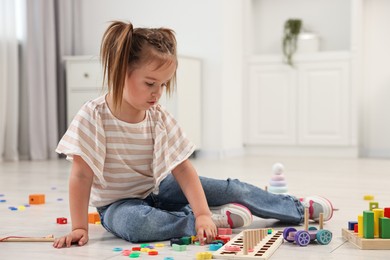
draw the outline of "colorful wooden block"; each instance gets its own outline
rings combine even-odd
[[[349,221],[348,224],[348,230],[354,230],[354,228],[355,224],[359,224],[358,223],[357,221]]]
[[[229,240],[230,242],[230,236],[227,236],[219,235],[214,239],[219,240],[220,240],[224,243],[222,244],[226,244]]]
[[[358,233],[358,224],[355,224],[354,228],[354,232],[357,233]]]
[[[374,238],[374,213],[371,211],[364,211],[363,214],[363,237],[366,238]]]
[[[379,203],[377,202],[369,202],[369,210],[372,211],[374,209],[379,208]]]
[[[45,195],[43,194],[33,194],[29,195],[29,204],[37,205],[38,204],[45,204]]]
[[[374,200],[374,196],[372,195],[364,195],[363,199],[366,200]]]
[[[154,250],[152,250],[148,252],[148,255],[158,255],[158,251]]]
[[[390,218],[390,208],[389,207],[385,207],[384,210],[384,217]]]
[[[383,239],[390,239],[390,218],[385,217],[381,217],[379,220],[379,237]]]
[[[205,260],[212,259],[212,253],[208,252],[198,252],[196,255],[196,260]]]
[[[141,253],[140,251],[135,251],[137,252],[131,252],[131,255],[130,253],[129,258],[136,258],[140,257]]]
[[[382,209],[376,208],[378,209],[373,209],[374,217],[374,237],[379,237],[379,219],[384,216],[384,212],[383,209]]]
[[[67,224],[67,218],[61,217],[59,218],[57,218],[57,224]]]
[[[183,242],[181,243],[185,245],[190,245],[191,243],[191,237],[183,237],[179,239]]]
[[[232,235],[232,229],[230,228],[218,228],[218,235]]]
[[[209,246],[209,250],[212,251],[216,251],[222,247],[223,245],[222,243],[218,243],[216,244],[210,244]]]
[[[98,212],[94,212],[92,213],[88,213],[88,223],[95,224],[98,222],[100,222],[100,217]]]
[[[172,247],[173,250],[176,251],[186,251],[187,247],[188,246],[184,245],[173,244]]]
[[[363,230],[364,228],[363,215],[358,215],[358,237],[363,237]]]
[[[125,249],[127,250],[123,250],[122,253],[123,256],[129,256],[131,254],[131,250]]]

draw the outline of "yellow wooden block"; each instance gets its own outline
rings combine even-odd
[[[379,218],[385,217],[384,216],[384,210],[382,209],[373,209],[374,215],[374,237],[379,237]]]
[[[372,195],[364,195],[363,199],[366,200],[374,200],[374,196]]]
[[[26,209],[26,207],[22,205],[20,206],[18,206],[18,210],[22,211]]]
[[[364,226],[363,226],[364,224],[363,219],[363,215],[358,215],[358,237],[362,238],[363,236],[363,230]]]

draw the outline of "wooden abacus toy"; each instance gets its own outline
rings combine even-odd
[[[282,231],[272,231],[269,235],[268,229],[254,229],[250,230],[245,230],[241,232],[232,239],[226,244],[217,251],[213,253],[213,258],[218,259],[268,259],[279,247],[283,242]]]

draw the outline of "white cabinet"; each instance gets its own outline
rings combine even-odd
[[[350,69],[349,54],[343,52],[329,55],[325,53],[299,56],[297,55],[294,68],[282,63],[279,55],[258,56],[251,59],[249,63],[249,85],[248,92],[249,102],[247,106],[248,115],[246,125],[246,136],[245,141],[247,145],[271,145],[302,146],[348,146],[353,144],[352,117],[352,104],[351,99],[353,95],[350,83]]]
[[[98,58],[89,56],[68,56],[63,59],[65,59],[67,98],[66,96],[67,112],[67,125],[69,125],[72,120],[84,103],[97,97],[103,94],[102,75],[102,70]]]
[[[349,61],[330,61],[328,62],[315,62],[305,63],[298,66],[298,102],[297,127],[298,131],[297,136],[297,143],[304,145],[333,145],[338,146],[351,144],[350,140],[351,134],[350,129],[351,117],[350,119],[351,105],[350,98],[351,94],[349,68]]]
[[[247,123],[248,135],[246,139],[247,144],[296,144],[296,122],[295,118],[297,102],[296,100],[297,78],[297,73],[287,66],[280,64],[267,64],[255,63],[250,66],[249,73],[249,92],[247,96],[249,97],[248,108],[248,119]]]
[[[246,63],[244,70],[244,100],[248,100],[244,105],[244,144],[251,153],[278,156],[284,155],[305,156],[339,156],[354,157],[358,156],[358,117],[358,101],[361,77],[361,12],[364,4],[361,0],[341,1],[336,0],[320,1],[303,0],[298,3],[287,0],[272,1],[262,0],[243,0],[244,19],[244,59]],[[294,68],[283,63],[282,42],[284,23],[291,18],[301,19],[303,23],[303,32],[314,32],[319,38],[319,48],[318,52],[304,53],[299,51],[293,55]]]
[[[177,74],[177,88],[171,97],[167,98],[164,95],[159,102],[170,111],[183,128],[190,140],[196,144],[198,151],[202,146],[201,90],[201,60],[187,57],[178,57],[179,63]],[[67,124],[69,125],[73,118],[84,103],[97,97],[104,94],[102,83],[102,70],[100,62],[97,57],[87,56],[68,56],[64,58],[66,65],[67,104]]]

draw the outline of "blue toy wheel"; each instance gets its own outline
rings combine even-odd
[[[310,242],[310,234],[308,232],[304,230],[301,230],[296,233],[294,238],[296,243],[301,246],[307,246]]]
[[[310,231],[314,231],[318,229],[317,228],[313,226],[312,226],[308,227],[309,232]]]
[[[316,237],[317,240],[319,244],[324,245],[325,245],[329,244],[332,239],[332,233],[330,231],[326,230],[321,230],[317,232]]]
[[[294,239],[290,239],[289,237],[289,233],[291,232],[295,232],[296,230],[296,229],[292,227],[287,227],[289,228],[285,228],[283,232],[283,238],[287,241],[291,243],[295,242],[294,241]]]

